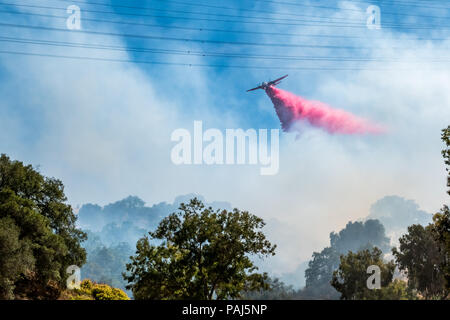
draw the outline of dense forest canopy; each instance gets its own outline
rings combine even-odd
[[[432,216],[421,210],[415,202],[396,196],[386,196],[373,205],[367,218],[361,221],[348,222],[341,231],[329,233],[330,244],[319,252],[314,252],[306,267],[304,262],[299,262],[299,270],[304,270],[306,286],[298,290],[274,277],[259,271],[253,260],[253,256],[268,257],[274,255],[276,246],[267,239],[263,229],[265,224],[262,219],[245,211],[234,209],[226,202],[205,203],[204,199],[191,195],[177,197],[172,205],[164,202],[149,207],[138,197],[131,196],[103,207],[93,204],[84,205],[76,215],[67,201],[62,181],[44,176],[31,166],[1,154],[0,159],[0,299],[51,299],[128,300],[125,290],[136,299],[401,299],[448,299],[450,292],[450,212],[446,204]],[[83,281],[80,288],[67,290],[68,266],[82,266]],[[367,268],[376,266],[381,270],[380,289],[368,288]],[[447,172],[450,164],[450,126],[443,130],[441,138],[446,145],[442,153]],[[395,248],[386,233],[390,236],[401,231]],[[450,187],[450,174],[447,173],[447,186]]]
[[[56,179],[44,177],[30,165],[26,166],[21,162],[12,160],[5,155],[0,155],[0,298],[14,298],[27,297],[39,299],[44,298],[57,298],[64,287],[67,276],[66,268],[71,265],[83,265],[86,259],[86,252],[81,246],[81,242],[86,239],[86,234],[75,226],[76,218],[66,198],[62,182]]]
[[[250,255],[257,255],[263,257],[274,255],[276,246],[272,245],[266,238],[262,229],[265,224],[262,219],[247,212],[236,209],[232,211],[222,210],[215,210],[210,207],[205,207],[201,201],[195,198],[188,203],[180,205],[179,211],[170,215],[162,220],[155,231],[149,232],[149,236],[138,240],[136,254],[127,265],[127,272],[124,276],[130,284],[127,288],[132,290],[135,298],[140,299],[199,299],[203,300],[220,299],[233,299],[241,297],[242,290],[265,288],[267,275],[258,273],[257,268],[251,260]]]

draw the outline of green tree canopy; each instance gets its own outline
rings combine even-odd
[[[122,274],[125,269],[130,257],[134,252],[133,248],[126,243],[122,243],[111,246],[106,246],[98,240],[98,238],[91,232],[87,232],[89,239],[86,243],[91,245],[85,246],[87,253],[87,259],[86,263],[81,270],[83,277],[99,283],[103,283],[124,290],[127,284],[127,282],[123,279]]]
[[[174,213],[162,220],[156,230],[138,241],[136,255],[131,258],[132,262],[127,265],[128,274],[124,274],[124,278],[131,284],[127,288],[132,290],[135,299],[214,299],[239,298],[242,292],[246,290],[254,290],[266,286],[267,275],[256,273],[257,268],[250,259],[253,254],[262,257],[275,254],[275,246],[271,244],[260,230],[265,224],[262,219],[246,212],[235,209],[231,212],[205,208],[202,202],[195,198],[187,204],[181,203],[180,212]]]
[[[432,231],[432,225],[425,227],[418,225],[413,225],[408,228],[408,233],[402,236],[399,240],[400,244],[399,249],[395,248],[392,251],[400,270],[404,271],[407,275],[410,288],[418,290],[426,299],[429,298],[446,296],[444,284],[444,276],[440,266],[443,264],[445,257],[441,251],[438,244],[435,240]]]
[[[400,244],[399,249],[394,248],[393,252],[400,269],[406,272],[408,276],[408,283],[410,287],[416,289],[426,298],[447,298],[450,292],[450,214],[448,206],[444,205],[440,212],[433,215],[433,222],[426,227],[415,225],[408,227],[408,232],[399,239]],[[450,158],[450,125],[442,131],[441,139],[445,143],[445,147],[442,151],[447,172],[449,172]],[[450,174],[447,174],[447,186],[450,187]],[[450,195],[450,189],[446,192]]]
[[[313,299],[337,299],[339,295],[330,283],[333,273],[339,266],[340,261],[339,258],[341,254],[346,254],[350,251],[356,251],[364,249],[368,249],[376,246],[386,251],[389,247],[389,239],[385,235],[385,230],[383,225],[378,220],[370,219],[364,222],[351,222],[347,223],[346,227],[337,233],[334,232],[330,233],[330,246],[325,248],[320,252],[314,252],[311,260],[309,261],[308,268],[305,272],[306,285],[301,294],[303,297]]]
[[[256,290],[246,291],[243,292],[240,298],[244,300],[292,300],[297,298],[297,291],[290,285],[288,285],[281,281],[277,278],[272,278],[268,277],[266,281],[268,288],[260,288]]]
[[[81,266],[85,261],[85,251],[81,247],[80,242],[85,239],[85,234],[75,227],[76,217],[73,213],[71,207],[67,204],[62,182],[56,179],[44,177],[31,166],[26,166],[21,162],[11,160],[5,155],[0,155],[0,298],[7,299],[24,296],[28,298],[56,298],[65,285],[66,269],[69,265],[76,265]]]
[[[441,138],[444,143],[445,143],[445,148],[441,151],[443,158],[444,156],[444,160],[446,167],[446,171],[448,172],[447,177],[447,187],[450,187],[450,124],[448,127],[442,130]],[[447,192],[450,196],[450,189],[448,189]]]
[[[450,291],[450,211],[448,206],[444,205],[440,212],[435,214],[433,218],[433,224],[431,228],[434,238],[438,242],[439,248],[444,257],[441,267],[443,271],[445,280],[445,287],[448,294]],[[450,125],[447,128],[443,129],[441,138],[445,144],[445,147],[442,151],[442,153],[446,167],[447,175],[447,187],[450,187]],[[446,191],[450,196],[450,188]]]
[[[349,300],[374,299],[382,299],[387,298],[389,292],[390,298],[398,299],[395,292],[402,294],[403,290],[397,282],[394,286],[390,286],[392,281],[395,268],[395,265],[393,261],[385,263],[382,257],[382,251],[375,247],[371,250],[362,250],[355,253],[350,251],[347,255],[340,256],[340,264],[338,270],[334,271],[331,283],[336,290],[341,293],[341,299]],[[367,281],[370,275],[367,272],[368,267],[373,265],[378,266],[380,271],[381,289],[369,289],[367,285]],[[389,288],[383,290],[382,288]]]
[[[442,262],[440,267],[442,271],[445,281],[445,286],[447,293],[450,293],[450,212],[448,206],[444,206],[440,213],[436,213],[433,217],[433,223],[430,228],[435,241],[436,241],[440,252],[442,256]]]

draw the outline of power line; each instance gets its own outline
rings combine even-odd
[[[153,24],[140,22],[122,21],[88,18],[83,18],[83,21],[106,23],[124,25],[131,25],[156,28],[198,31],[231,33],[242,34],[260,35],[283,36],[292,36],[314,38],[314,37],[323,38],[361,39],[386,39],[386,37],[363,36],[339,35],[335,34],[331,35],[321,34],[316,34],[276,32],[253,31],[243,30],[220,29],[197,27],[192,27],[168,25]],[[37,13],[13,11],[0,10],[0,13],[35,16],[50,18],[67,19],[67,16],[54,15]],[[439,41],[448,40],[448,38],[436,38],[414,37],[408,37],[401,40],[416,40]]]
[[[127,38],[136,38],[178,42],[193,43],[203,43],[237,45],[271,47],[281,47],[304,48],[340,49],[382,49],[379,47],[355,46],[331,45],[316,45],[302,44],[280,43],[261,43],[255,42],[233,41],[228,41],[204,39],[195,39],[160,36],[129,34],[96,31],[90,30],[72,30],[61,28],[57,28],[41,26],[35,26],[16,24],[4,23],[0,23],[0,26],[21,28],[64,32],[79,33],[92,34],[106,36],[113,36]],[[389,47],[392,49],[404,49],[404,47]]]
[[[191,14],[223,17],[236,18],[254,19],[265,20],[263,21],[258,21],[261,23],[269,21],[282,22],[286,21],[287,22],[318,22],[338,23],[341,21],[336,21],[328,20],[330,21],[314,20],[288,19],[289,18],[277,18],[257,17],[237,15],[220,14],[212,13],[203,13],[184,11],[175,10],[157,9],[153,9],[156,11],[173,13],[180,14]],[[140,14],[124,12],[104,11],[86,9],[82,9],[83,12],[109,14],[137,16],[148,17],[156,17],[160,18],[166,16],[158,16],[146,14]],[[4,3],[0,2],[0,5],[24,7],[41,9],[45,9],[60,10],[66,12],[66,8],[47,6],[36,5],[18,4]],[[341,19],[347,21],[354,21],[359,24],[365,21],[353,19],[355,20]],[[175,17],[169,16],[166,18],[175,18],[173,19],[181,18],[185,19],[190,17]],[[192,19],[202,19],[200,18],[196,18],[192,17]],[[75,0],[71,2],[77,3]],[[212,20],[206,20],[209,21],[214,21]],[[109,6],[105,4],[104,6]]]
[[[161,9],[157,8],[143,7],[134,6],[116,5],[110,5],[102,3],[90,2],[79,1],[73,0],[52,0],[55,1],[60,1],[73,3],[103,6],[110,8],[129,8],[141,10],[157,11],[166,13],[185,14],[190,14],[211,16],[215,16],[233,18],[257,19],[261,19],[275,21],[299,21],[298,19],[288,18],[276,18],[260,17],[240,15],[234,15],[217,13],[205,12],[197,12],[178,10]],[[300,21],[323,22],[336,22],[334,21],[308,20],[300,20]],[[326,17],[315,17],[313,18],[330,19]],[[356,20],[350,20],[351,21],[360,22],[361,20]],[[295,15],[298,17],[305,17],[302,15]],[[118,12],[118,14],[127,14],[122,12]],[[350,19],[339,19],[348,21]]]
[[[229,15],[218,14],[207,12],[190,12],[175,10],[162,9],[146,7],[139,6],[121,5],[112,5],[103,3],[72,0],[52,0],[54,1],[75,3],[102,6],[116,8],[132,9],[143,10],[170,12],[178,13],[199,14],[206,15],[227,16],[231,16]],[[246,12],[268,13],[272,15],[285,15],[297,17],[309,17],[323,19],[331,19],[328,17],[324,17],[307,15],[291,13],[275,13],[270,11],[260,10],[255,10],[246,10]],[[258,19],[282,20],[286,20],[297,21],[293,19],[279,18],[257,17],[248,17]],[[359,20],[351,20],[344,18],[334,17],[333,19],[339,20],[350,21],[361,21]],[[224,8],[219,6],[212,6],[208,5],[207,7]],[[237,10],[236,8],[228,8],[230,9]],[[238,15],[233,17],[239,17]]]
[[[161,9],[145,7],[112,5],[97,3],[90,3],[78,1],[62,0],[52,0],[55,1],[59,1],[83,4],[96,5],[115,8],[117,7],[122,8],[130,8],[142,10],[146,10],[157,11],[166,13],[185,14],[191,14],[213,16],[237,18],[256,19],[262,19],[272,21],[289,21],[318,22],[325,22],[336,23],[341,22],[338,20],[349,21],[362,22],[362,20],[341,18],[331,18],[338,21],[307,20],[304,20],[284,18],[279,18],[257,17],[225,14],[205,12],[198,12],[175,10]],[[141,14],[126,12],[102,11],[87,9],[83,9],[84,12],[97,13],[116,14],[147,17],[162,17],[158,16],[146,14]],[[24,4],[0,3],[0,5],[6,5],[13,6],[37,8],[61,10],[66,11],[66,8],[57,7],[49,6],[44,6]],[[305,15],[301,15],[293,14],[294,16],[299,17],[309,17],[323,19],[331,19],[328,17],[322,17]],[[168,17],[171,18],[180,18],[178,17]]]
[[[373,4],[377,5],[396,6],[401,6],[416,7],[430,9],[439,9],[450,10],[450,7],[438,6],[431,6],[428,4],[424,4],[425,1],[415,2],[408,2],[395,0],[392,2],[385,1],[381,0],[369,1],[371,0],[345,0],[346,2],[353,3],[360,3],[365,5],[369,5]],[[300,6],[298,3],[289,2],[284,2],[283,4],[295,6],[299,5]],[[282,2],[274,1],[272,1],[273,4],[278,3],[282,4]],[[63,1],[67,1],[65,0],[60,0]],[[430,2],[429,0],[426,2]],[[326,8],[330,8],[332,7],[328,7]],[[338,8],[341,9],[343,8]]]
[[[163,18],[174,19],[203,21],[214,22],[236,23],[255,24],[290,25],[288,26],[297,25],[306,25],[304,24],[294,23],[272,22],[268,22],[267,20],[274,21],[274,19],[265,19],[266,21],[253,21],[231,20],[214,19],[210,18],[206,18],[179,16],[167,16],[147,14],[130,13],[128,12],[126,13],[122,12],[118,13],[113,11],[105,11],[99,10],[83,9],[83,12],[93,13],[100,14],[110,14],[131,16],[140,17]],[[21,4],[16,4],[6,3],[0,2],[0,5],[24,7],[42,9],[47,9],[60,10],[66,12],[66,8],[57,7],[49,6],[33,5]],[[300,20],[288,19],[288,21],[313,22],[322,22],[320,21]],[[236,18],[240,18],[243,16],[231,16]],[[286,19],[277,19],[280,20],[286,21]],[[328,23],[338,23],[332,21]],[[263,19],[265,18],[255,18],[258,19]],[[162,10],[167,12],[169,10]]]
[[[173,19],[192,20],[215,22],[234,23],[268,25],[302,26],[321,27],[328,27],[351,28],[360,28],[365,29],[368,27],[362,23],[360,24],[351,24],[343,25],[335,24],[338,22],[326,22],[332,24],[316,24],[300,23],[278,22],[256,21],[234,20],[227,20],[206,18],[169,16],[153,15],[146,14],[128,13],[121,13],[121,15],[137,16],[142,17],[165,18]],[[416,29],[432,29],[441,28],[450,29],[450,25],[448,26],[414,26],[414,27],[407,25],[392,25],[384,24],[384,26],[389,28]],[[61,10],[66,11],[66,8],[44,6],[30,5],[3,3],[0,2],[0,5],[6,5],[13,6],[37,8],[42,9],[50,9]],[[117,14],[116,12],[95,10],[89,10],[85,9],[82,11],[91,13],[112,14]],[[321,22],[319,21],[312,21],[304,20],[304,22]]]
[[[107,62],[132,63],[140,64],[165,65],[191,67],[225,68],[246,69],[278,70],[299,70],[322,71],[358,71],[362,70],[383,71],[388,71],[393,69],[391,68],[380,69],[378,68],[358,68],[354,67],[350,68],[349,67],[343,68],[315,67],[281,66],[260,66],[238,65],[223,65],[188,63],[182,63],[159,61],[136,60],[130,59],[117,59],[93,57],[60,55],[36,53],[25,52],[4,50],[0,50],[0,54],[20,55],[41,57],[56,58],[78,60],[100,61]],[[407,68],[395,68],[395,70],[410,70]]]
[[[280,5],[280,4],[303,7],[312,8],[316,8],[327,9],[347,11],[358,12],[362,11],[358,9],[352,9],[344,8],[329,6],[314,5],[302,3],[301,2],[297,3],[281,1],[263,0],[252,0],[255,1],[276,4]],[[171,1],[169,2],[182,5],[193,6],[208,7],[225,9],[240,10],[236,8],[206,5],[202,3],[189,3],[178,1]],[[387,12],[383,11],[383,14],[392,15],[396,16],[397,15],[405,16],[433,18],[440,19],[449,19],[449,17],[432,16],[426,15],[419,15],[402,13],[392,12]],[[163,0],[156,0],[161,1]]]
[[[340,56],[335,57],[319,56],[293,56],[271,55],[255,55],[239,53],[210,52],[200,51],[182,50],[135,47],[126,47],[106,45],[102,45],[74,42],[56,41],[26,38],[6,37],[0,36],[0,41],[6,42],[26,44],[42,45],[63,47],[95,49],[129,52],[152,53],[160,54],[177,55],[189,56],[212,57],[240,58],[243,59],[268,60],[274,60],[309,61],[331,61],[366,62],[419,62],[424,60],[408,60],[388,58],[360,58]],[[425,58],[427,62],[450,62],[450,57],[445,60],[432,60]]]
[[[423,8],[438,9],[450,10],[450,7],[435,6],[431,6],[428,4],[424,4],[425,1],[417,2],[409,2],[393,0],[395,2],[389,1],[378,0],[374,2],[380,2],[380,5],[389,5],[394,6],[392,5],[406,6],[410,6]],[[369,4],[372,3],[368,0],[347,0],[345,1],[360,3]],[[432,1],[427,1],[430,2]]]

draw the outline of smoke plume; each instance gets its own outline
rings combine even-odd
[[[367,120],[356,116],[348,112],[333,108],[319,101],[310,101],[286,91],[273,87],[268,87],[266,92],[273,102],[276,112],[280,120],[283,131],[289,132],[300,129],[295,124],[302,120],[306,121],[313,126],[321,128],[332,134],[377,134],[382,133],[386,130],[381,126],[374,124]]]

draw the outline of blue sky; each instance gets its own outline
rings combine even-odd
[[[450,1],[428,1],[421,6],[414,0],[370,2],[381,7],[382,30],[368,30],[365,26],[367,1],[195,1],[191,0],[165,1],[70,1],[5,0],[0,6],[0,38],[0,51],[184,64],[217,65],[213,67],[195,67],[64,59],[0,53],[0,152],[40,167],[43,173],[64,180],[69,201],[75,205],[89,202],[105,204],[133,194],[150,203],[173,200],[177,195],[195,192],[202,194],[210,201],[223,200],[262,216],[274,225],[271,232],[280,249],[280,254],[273,266],[285,271],[293,270],[298,262],[325,245],[330,231],[340,229],[347,221],[365,217],[371,204],[386,195],[395,194],[416,200],[423,209],[433,213],[446,201],[443,162],[440,155],[440,131],[450,121],[449,62],[450,9]],[[170,133],[177,128],[192,128],[193,120],[201,120],[207,128],[279,128],[279,123],[270,101],[262,91],[244,92],[260,82],[287,73],[289,77],[279,87],[308,98],[321,101],[388,126],[391,132],[382,136],[333,136],[310,128],[298,139],[288,133],[281,136],[279,174],[271,177],[259,177],[259,167],[175,166],[170,162]],[[124,50],[118,51],[17,43],[17,39],[113,46]],[[133,48],[234,54],[253,58],[210,57],[136,52]],[[72,4],[81,7],[82,32],[54,31],[66,28],[65,8]],[[324,58],[328,61],[291,61],[279,56]],[[217,43],[158,40],[154,37],[209,40]],[[281,67],[285,70],[264,70],[229,66]],[[306,68],[355,68],[359,70],[300,70]],[[372,61],[340,61],[339,57],[368,59]],[[274,60],[255,59],[255,55],[277,56]],[[149,11],[122,6],[153,8]],[[18,28],[14,24],[41,28]],[[134,38],[123,34],[145,36]]]

